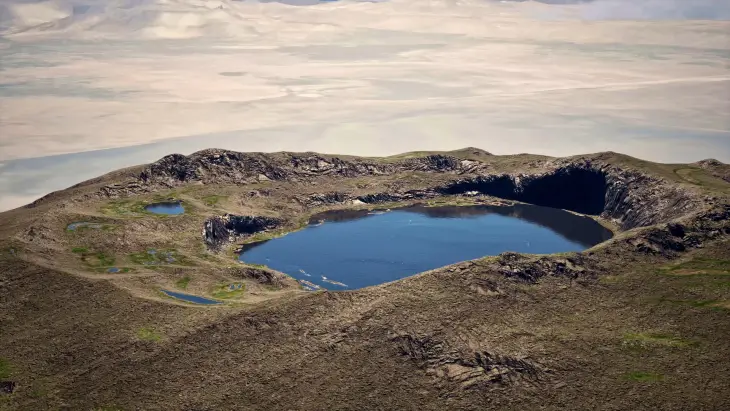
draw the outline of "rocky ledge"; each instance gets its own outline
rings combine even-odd
[[[255,216],[239,216],[227,214],[226,215],[209,218],[204,224],[203,235],[205,242],[210,250],[219,250],[222,245],[235,241],[239,237],[276,228],[284,224],[283,220],[269,217]]]
[[[139,179],[142,183],[172,186],[182,183],[193,182],[201,182],[205,184],[241,184],[271,180],[276,181],[298,179],[316,176],[330,176],[347,177],[387,175],[402,172],[451,172],[456,174],[479,171],[485,164],[477,161],[463,160],[439,154],[388,162],[364,159],[348,159],[311,153],[298,154],[288,153],[244,153],[212,149],[198,152],[188,156],[177,154],[167,156],[152,164],[140,173]]]

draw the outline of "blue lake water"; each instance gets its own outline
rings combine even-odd
[[[164,202],[156,203],[145,206],[145,210],[153,213],[158,214],[176,215],[183,214],[185,210],[181,202],[177,201],[173,201],[169,202]]]
[[[498,254],[507,251],[536,254],[544,254],[583,250],[612,238],[612,233],[591,218],[576,215],[562,210],[528,205],[509,206],[429,207],[419,206],[376,212],[348,210],[329,212],[312,217],[309,227],[277,239],[245,245],[238,258],[245,263],[262,264],[295,277],[309,289],[319,287],[334,290],[355,289],[392,281],[457,262]]]
[[[171,297],[179,299],[188,302],[205,305],[212,305],[223,304],[219,301],[218,301],[194,295],[181,293],[165,290],[160,290],[165,294]]]
[[[72,223],[67,226],[67,230],[72,231],[76,231],[76,230],[81,228],[100,229],[104,227],[104,224],[87,222],[74,222],[76,223]]]

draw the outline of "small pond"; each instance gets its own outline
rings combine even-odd
[[[160,290],[165,294],[171,297],[179,299],[188,302],[205,305],[212,305],[223,304],[219,301],[218,301],[194,295],[181,293],[165,290]]]
[[[74,222],[76,223],[72,223],[67,226],[67,230],[71,231],[75,231],[78,229],[84,228],[95,229],[100,229],[104,228],[105,225],[100,223],[82,222]]]
[[[384,211],[346,210],[328,212],[313,217],[309,227],[277,239],[245,245],[238,257],[242,262],[265,265],[294,277],[309,290],[320,288],[335,290],[355,289],[397,280],[421,272],[459,262],[509,251],[536,254],[545,254],[584,250],[611,238],[613,234],[593,219],[557,209],[527,205],[508,206],[429,207],[417,206]]]
[[[179,215],[185,212],[182,202],[178,201],[170,201],[166,202],[161,202],[152,204],[145,206],[145,210],[149,212],[157,214],[174,215]]]

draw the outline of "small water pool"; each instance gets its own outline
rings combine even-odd
[[[169,201],[167,202],[161,202],[152,204],[145,206],[145,210],[156,214],[175,215],[179,215],[185,212],[182,202],[178,201]]]
[[[527,205],[504,206],[433,207],[417,206],[386,211],[343,210],[324,213],[313,217],[308,228],[273,240],[245,245],[239,256],[240,261],[253,264],[263,264],[296,278],[306,289],[313,290],[320,288],[335,290],[355,289],[397,280],[418,273],[458,262],[509,251],[536,254],[546,254],[583,250],[612,238],[612,233],[593,219],[557,209]]]
[[[111,267],[107,269],[108,274],[109,273],[119,273],[121,270],[117,267]]]
[[[102,229],[105,225],[100,223],[82,222],[75,222],[73,223],[72,223],[67,226],[67,230],[71,231],[75,231],[78,229],[83,228],[98,229]]]
[[[175,298],[196,304],[209,305],[214,305],[223,304],[219,301],[218,301],[198,296],[194,295],[175,292],[167,290],[160,290],[165,294],[171,297]]]

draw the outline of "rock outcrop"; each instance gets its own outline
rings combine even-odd
[[[644,229],[635,235],[613,240],[619,243],[618,249],[622,248],[633,253],[653,255],[674,258],[683,252],[693,248],[698,248],[711,241],[730,234],[730,205],[722,205],[679,222],[666,223]],[[543,256],[537,257],[509,252],[498,255],[493,264],[495,271],[506,277],[521,282],[533,284],[548,276],[565,278],[573,281],[597,276],[600,270],[586,253],[577,253],[567,256]]]
[[[453,383],[460,389],[467,389],[474,386],[505,385],[520,383],[534,384],[543,381],[548,374],[543,367],[526,359],[485,351],[467,352],[453,348],[447,343],[429,335],[396,334],[391,339],[396,345],[401,355],[409,358],[430,374],[447,382]]]
[[[723,180],[730,183],[730,165],[721,162],[715,159],[707,159],[694,163],[699,167],[707,171],[715,177]]]
[[[269,217],[257,216],[238,216],[228,214],[210,218],[204,222],[203,235],[205,242],[210,249],[217,250],[224,244],[235,241],[236,238],[272,229],[283,225],[283,220]]]
[[[296,281],[284,274],[266,269],[254,267],[237,267],[235,268],[231,268],[228,273],[231,277],[243,280],[248,279],[252,279],[261,284],[280,289],[294,287],[298,285]]]
[[[311,153],[298,154],[284,153],[273,154],[232,152],[224,150],[211,149],[198,152],[188,156],[177,154],[169,155],[150,165],[140,174],[139,179],[146,184],[155,184],[172,185],[188,182],[219,183],[228,183],[239,184],[263,180],[280,180],[318,176],[354,177],[372,175],[383,175],[409,171],[434,172],[447,172],[460,173],[468,169],[474,171],[476,162],[463,160],[443,155],[433,155],[391,162],[362,159],[345,160],[340,158]]]
[[[389,202],[407,201],[412,200],[433,198],[439,195],[435,190],[409,190],[404,192],[386,193],[379,193],[363,195],[358,197],[357,200],[369,204],[373,204]]]
[[[542,174],[524,175],[511,175],[507,174],[480,176],[458,180],[440,189],[441,194],[460,194],[474,191],[501,198],[574,211],[586,214],[600,215],[606,218],[618,221],[622,229],[628,229],[651,225],[685,215],[701,207],[702,201],[696,194],[680,188],[665,181],[633,170],[625,170],[615,167],[586,162],[570,164]]]
[[[7,395],[11,394],[15,391],[16,387],[16,383],[12,381],[0,381],[0,395]]]
[[[314,207],[328,205],[341,204],[351,200],[350,196],[346,193],[340,192],[332,192],[328,193],[320,194],[315,194],[310,196],[302,201],[302,203],[309,207]]]
[[[495,267],[497,271],[506,277],[515,279],[521,282],[536,284],[542,277],[549,276],[563,277],[572,280],[577,279],[587,271],[583,266],[583,257],[579,254],[567,258],[550,256],[535,258],[516,253],[508,252],[500,255],[496,260]]]

